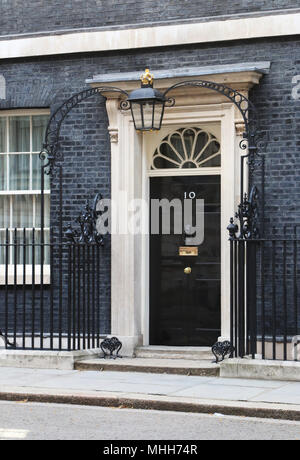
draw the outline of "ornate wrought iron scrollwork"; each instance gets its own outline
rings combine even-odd
[[[18,345],[17,345],[16,341],[15,343],[10,342],[2,331],[1,329],[0,331],[0,338],[2,338],[7,348],[8,347],[14,349],[16,349]]]
[[[216,358],[214,362],[217,363],[224,361],[224,360],[227,355],[230,356],[235,350],[233,346],[230,341],[224,341],[222,342],[217,342],[213,345],[212,350],[212,352]]]
[[[97,211],[97,206],[98,202],[102,200],[102,195],[99,193],[95,196],[92,207],[90,206],[88,200],[84,209],[77,218],[75,222],[79,224],[80,230],[73,230],[72,226],[70,223],[65,233],[66,238],[71,242],[86,243],[96,243],[103,246],[104,242],[103,235],[99,234],[96,225],[98,216],[101,215],[101,211]]]
[[[119,351],[121,350],[122,346],[122,344],[120,340],[116,337],[111,337],[113,338],[106,338],[100,345],[100,347],[104,354],[103,358],[105,359],[107,358],[114,359],[118,358],[122,358],[123,357],[119,355]],[[113,354],[115,351],[115,355]]]
[[[238,225],[234,223],[234,219],[232,218],[230,219],[230,223],[227,228],[227,229],[229,233],[229,238],[233,240],[234,239],[236,238],[236,234],[238,231]]]
[[[93,88],[90,88],[75,94],[61,105],[51,116],[48,125],[46,129],[45,138],[42,149],[39,155],[41,160],[45,161],[44,169],[46,174],[52,174],[55,162],[63,160],[63,155],[59,145],[59,137],[61,126],[65,118],[73,108],[83,101],[97,94],[102,95],[105,93],[117,92],[124,96],[128,97],[128,93],[118,88],[112,87],[97,87]],[[123,110],[127,107],[126,100],[121,102],[121,106]]]
[[[223,95],[231,101],[239,110],[243,118],[245,126],[245,136],[249,141],[249,147],[250,145],[250,140],[251,136],[256,136],[257,132],[258,118],[256,109],[253,103],[241,93],[227,86],[222,84],[204,80],[192,80],[178,83],[174,85],[167,89],[163,95],[166,97],[169,92],[178,88],[183,87],[197,87],[206,88],[217,92]]]
[[[259,234],[258,223],[259,219],[258,212],[258,201],[259,195],[257,187],[253,186],[250,192],[249,199],[247,194],[244,195],[243,200],[238,207],[238,212],[236,213],[236,217],[239,221],[239,227],[240,233],[238,237],[240,239],[252,239],[259,238]],[[226,230],[228,230],[230,239],[234,239],[237,238],[238,226],[234,222],[233,218],[231,218],[230,223]]]
[[[269,140],[269,133],[266,133],[257,129],[257,130],[251,131],[248,139],[246,133],[244,138],[240,143],[240,147],[243,151],[248,148],[249,153],[245,157],[247,160],[248,167],[250,182],[254,173],[257,169],[262,167],[264,162],[264,156],[259,153],[266,149],[267,143]]]
[[[164,106],[169,108],[175,106],[175,98],[171,97],[170,97],[166,100],[165,104],[166,105]]]

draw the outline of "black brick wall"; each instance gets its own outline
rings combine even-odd
[[[251,97],[259,111],[262,129],[267,130],[271,136],[267,152],[266,177],[266,220],[275,224],[282,222],[300,222],[300,209],[298,205],[300,197],[299,153],[300,101],[292,98],[292,78],[300,73],[300,58],[299,37],[279,40],[272,39],[171,48],[154,49],[117,53],[100,53],[91,55],[30,59],[23,61],[1,61],[0,72],[7,80],[7,100],[0,100],[0,109],[11,108],[49,107],[54,108],[74,93],[86,87],[85,80],[96,74],[123,71],[141,71],[147,65],[153,70],[157,69],[237,63],[251,61],[270,60],[272,64],[270,74],[263,77],[261,84],[252,91]],[[82,104],[80,108],[68,116],[63,134],[65,150],[65,164],[71,167],[76,179],[76,186],[82,198],[84,193],[90,198],[104,183],[106,192],[110,186],[109,152],[110,148],[107,130],[107,119],[102,99],[96,96]],[[92,174],[97,162],[99,166],[96,182],[92,183],[88,174]],[[81,163],[83,168],[78,168]]]
[[[8,61],[1,61],[0,66],[0,73],[5,76],[7,84],[7,100],[0,100],[0,110],[11,108],[49,107],[53,110],[69,96],[85,87],[85,80],[96,74],[123,71],[141,71],[147,65],[154,71],[158,69],[236,63],[250,61],[270,60],[272,65],[270,74],[265,76],[259,86],[252,91],[251,98],[258,108],[262,129],[270,132],[270,140],[266,154],[266,223],[281,227],[285,223],[300,222],[300,163],[299,158],[300,134],[300,101],[292,98],[292,78],[300,73],[300,38],[272,39],[170,48],[151,49],[118,53],[103,53]],[[110,145],[107,130],[107,119],[103,99],[94,96],[69,115],[62,131],[62,148],[64,152],[64,224],[74,220],[84,205],[86,199],[92,199],[96,192],[101,191],[105,197],[110,197]],[[103,331],[108,333],[110,325],[110,250],[108,241],[104,251],[102,270],[104,301],[103,320]],[[53,183],[52,208],[52,223],[56,224],[57,200],[57,187]]]
[[[146,0],[74,0],[70,1],[52,0],[48,2],[44,0],[0,0],[0,35],[49,31],[72,28],[110,26],[129,24],[147,23],[163,21],[202,18],[211,16],[232,15],[251,12],[282,9],[299,7],[299,0],[232,0],[228,1],[220,0],[156,0],[152,1]]]

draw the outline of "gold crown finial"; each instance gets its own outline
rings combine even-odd
[[[154,76],[155,75],[151,74],[149,69],[146,69],[144,74],[141,77],[141,81],[143,85],[151,85],[153,84]]]

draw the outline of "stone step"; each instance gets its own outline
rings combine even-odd
[[[75,363],[74,367],[76,370],[87,371],[108,371],[131,372],[152,373],[205,376],[219,376],[220,366],[209,361],[205,360],[169,359],[129,358],[106,359],[102,358],[96,359],[88,359],[79,361]]]
[[[152,346],[144,346],[142,347],[137,347],[135,350],[135,356],[138,358],[165,359],[183,359],[199,361],[200,360],[207,360],[212,361],[214,358],[210,347],[174,347]]]

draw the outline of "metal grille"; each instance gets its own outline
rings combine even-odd
[[[0,281],[0,297],[1,335],[7,348],[63,350],[79,350],[99,347],[100,343],[101,300],[100,283],[101,244],[94,242],[55,242],[52,230],[49,244],[35,239],[35,229],[30,230],[32,237],[30,241],[26,238],[26,229],[23,230],[23,240],[17,239],[17,230],[15,230],[13,243],[9,239],[9,230],[6,229],[6,242],[0,244],[0,251],[6,263],[2,267]],[[50,263],[46,265],[44,255],[48,251]],[[12,250],[14,260],[9,263],[9,254]],[[31,254],[31,263],[27,263],[28,254]]]
[[[289,235],[286,231],[282,237],[274,234],[268,238],[262,239],[236,239],[230,241],[231,267],[231,341],[235,348],[235,357],[242,357],[249,356],[265,359],[298,360],[297,346],[300,327],[300,297],[299,275],[300,271],[300,239],[295,225]]]

